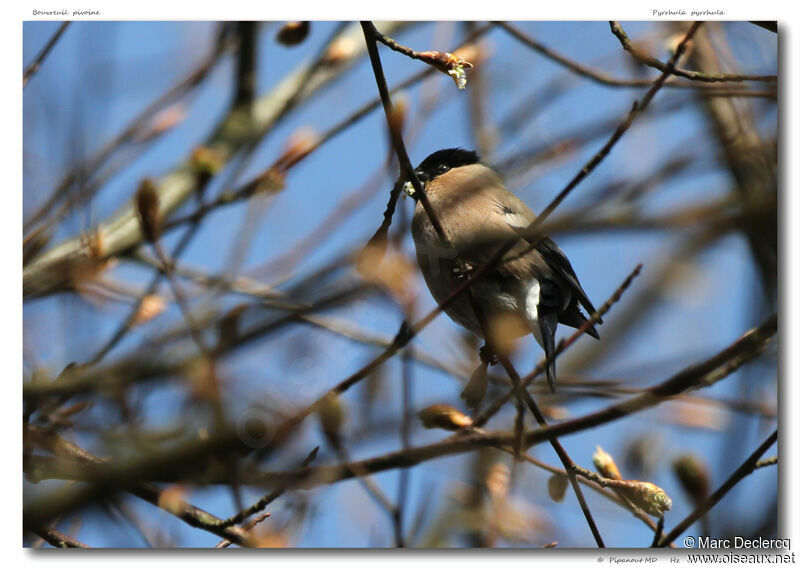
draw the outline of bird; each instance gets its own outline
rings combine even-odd
[[[532,334],[547,356],[546,376],[551,391],[555,393],[556,369],[554,358],[556,329],[559,323],[575,328],[582,326],[587,319],[580,307],[591,315],[596,312],[567,257],[550,237],[524,239],[523,231],[537,218],[532,210],[519,198],[507,189],[500,175],[481,161],[477,152],[460,148],[447,148],[432,153],[414,170],[446,240],[442,239],[423,206],[423,201],[408,180],[402,188],[416,201],[411,227],[418,265],[433,298],[441,305],[471,273],[486,264],[499,249],[514,237],[521,238],[503,257],[498,264],[471,285],[472,295],[482,316],[477,314],[467,293],[461,294],[443,310],[454,321],[478,337],[484,337],[481,321],[500,322],[499,340],[491,330],[492,343],[487,340],[481,351],[481,360],[495,363],[497,354],[492,354],[489,347]],[[598,340],[599,336],[594,325],[589,325],[585,332]]]

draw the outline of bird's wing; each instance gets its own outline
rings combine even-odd
[[[451,215],[441,217],[440,222],[462,259],[474,267],[479,267],[489,260],[500,246],[511,238],[517,236],[537,218],[532,210],[519,198],[505,188],[501,179],[487,167],[479,177],[460,181],[464,187],[456,198],[440,206],[452,208]],[[551,239],[545,237],[538,241],[533,250],[529,251],[530,243],[521,239],[506,255],[503,262],[497,269],[498,276],[515,278],[524,281],[532,277],[553,282],[565,290],[591,313],[595,311],[566,256]]]
[[[542,263],[536,261],[540,258],[548,268],[567,284],[580,303],[590,314],[596,311],[582,287],[569,260],[554,241],[548,237],[542,237],[536,244],[532,253],[519,258],[520,267],[514,266],[515,260],[508,261],[504,266],[512,270],[524,270],[527,264],[534,264],[538,270],[542,271]],[[513,231],[519,234],[533,222],[535,216],[528,206],[513,194],[509,193],[501,201],[497,200],[496,209],[502,212],[503,219]],[[508,254],[508,259],[514,259],[516,255],[521,255],[528,249],[530,242],[524,241],[517,244]]]
[[[554,242],[548,237],[542,237],[536,244],[535,249],[544,259],[551,268],[563,279],[568,282],[572,290],[576,295],[579,301],[590,314],[594,313],[596,310],[583,289],[567,257]],[[598,323],[602,324],[602,320],[598,320]]]

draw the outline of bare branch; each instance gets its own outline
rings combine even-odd
[[[706,73],[682,69],[673,67],[668,73],[695,81],[706,82],[739,82],[746,81],[777,82],[777,75],[750,75],[719,73]],[[610,24],[612,32],[618,39],[624,49],[640,62],[648,66],[663,72],[668,69],[668,65],[644,53],[634,46],[628,37],[621,25],[617,22],[611,20]]]
[[[678,524],[658,543],[659,548],[674,540],[712,508],[737,484],[759,467],[759,459],[777,440],[778,432],[776,429],[731,475],[704,503],[699,506],[688,516]]]
[[[25,87],[31,78],[41,67],[45,59],[52,50],[67,28],[72,22],[70,21],[65,21],[59,26],[57,30],[30,64],[25,69],[23,73],[23,88]]]
[[[65,534],[64,534],[53,528],[45,527],[33,530],[34,532],[52,546],[58,548],[89,548],[91,547],[82,542]]]

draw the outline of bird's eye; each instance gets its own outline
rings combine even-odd
[[[450,170],[449,166],[445,164],[442,164],[438,166],[437,171],[438,174],[442,174]]]

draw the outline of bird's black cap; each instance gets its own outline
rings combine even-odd
[[[450,148],[440,150],[431,154],[421,162],[415,171],[422,182],[432,180],[439,175],[451,169],[462,166],[478,163],[480,160],[478,153],[474,151],[466,150],[462,148]]]

